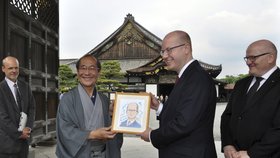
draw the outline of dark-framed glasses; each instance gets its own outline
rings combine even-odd
[[[160,55],[163,56],[166,51],[168,55],[171,53],[173,49],[178,48],[185,45],[187,43],[183,43],[185,44],[182,44],[168,48],[165,49],[160,51]]]
[[[270,54],[270,52],[266,52],[268,53],[264,53],[259,55],[252,56],[248,56],[244,57],[245,62],[249,61],[248,60],[252,62],[254,62],[257,58],[265,55]]]
[[[80,65],[79,70],[83,72],[89,71],[90,72],[94,72],[98,70],[99,70],[99,68],[95,66],[87,66],[89,67],[85,66],[81,66]]]

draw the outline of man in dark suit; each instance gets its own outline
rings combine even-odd
[[[280,79],[280,71],[276,64],[277,54],[277,50],[274,44],[268,40],[258,40],[249,45],[246,52],[246,56],[244,58],[249,69],[249,76],[238,81],[235,85],[234,89],[227,106],[221,118],[221,131],[222,149],[226,158],[249,158],[247,157],[256,158],[280,158]],[[253,93],[251,91],[255,89]]]
[[[149,128],[141,134],[141,138],[152,143],[159,151],[159,158],[186,158],[190,157],[195,158],[217,158],[213,135],[213,126],[216,103],[216,90],[212,78],[207,73],[192,56],[192,49],[191,40],[188,34],[182,31],[175,31],[166,35],[162,43],[162,49],[161,54],[163,59],[166,64],[168,70],[177,71],[179,79],[175,85],[167,100],[163,105],[158,102],[155,96],[152,95],[151,108],[156,109],[159,114],[158,118],[160,122],[160,128],[153,130]]]
[[[27,158],[29,149],[28,140],[30,136],[31,130],[33,128],[35,108],[35,102],[30,88],[28,84],[24,82],[17,79],[19,74],[19,63],[17,59],[13,57],[9,56],[2,60],[2,70],[5,74],[5,78],[0,84],[0,140],[2,144],[0,147],[0,158]]]

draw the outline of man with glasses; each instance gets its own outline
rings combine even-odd
[[[235,85],[234,89],[227,106],[221,117],[221,130],[222,150],[226,158],[279,158],[280,156],[280,79],[280,69],[276,66],[277,52],[277,48],[270,40],[258,40],[249,45],[246,51],[246,56],[244,58],[249,69],[249,76],[238,81]]]
[[[193,59],[191,40],[188,34],[183,31],[175,31],[166,35],[162,43],[162,48],[161,52],[162,58],[165,63],[168,70],[177,71],[179,79],[176,83],[166,102],[162,106],[154,95],[152,95],[151,108],[157,110],[158,117],[160,125],[158,129],[153,130],[149,128],[141,134],[141,138],[146,141],[151,141],[152,145],[159,150],[159,158],[183,158],[187,157],[200,158],[217,158],[213,135],[213,126],[216,103],[216,92],[213,80],[207,72],[202,68],[197,60]]]
[[[137,122],[137,115],[139,111],[139,106],[136,102],[132,102],[127,105],[126,113],[127,119],[125,121],[121,122],[120,126],[122,127],[126,127],[141,128],[141,124]]]
[[[64,94],[60,102],[57,113],[57,143],[56,154],[58,158],[121,158],[120,149],[122,145],[122,135],[116,133],[111,131],[111,118],[109,112],[109,99],[104,94],[97,92],[96,83],[100,73],[101,65],[99,61],[93,56],[88,54],[79,59],[76,64],[77,72],[79,83],[77,87]]]

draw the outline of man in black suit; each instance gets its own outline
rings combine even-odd
[[[226,158],[280,158],[280,79],[280,69],[276,66],[277,52],[276,46],[270,40],[258,40],[249,45],[246,52],[246,56],[244,58],[249,69],[249,76],[238,81],[235,85],[234,89],[227,106],[221,117],[221,131],[222,149]],[[256,87],[253,93],[252,92],[255,86]]]
[[[147,141],[151,141],[152,145],[158,149],[160,158],[185,158],[189,157],[196,158],[217,158],[213,135],[213,126],[216,103],[216,90],[212,79],[200,65],[197,60],[194,60],[192,56],[192,49],[191,40],[188,34],[183,31],[175,31],[166,35],[163,40],[161,54],[163,59],[166,64],[168,70],[177,71],[179,79],[169,96],[168,100],[162,105],[157,101],[156,97],[152,95],[151,108],[155,109],[159,114],[158,118],[160,122],[160,128],[153,130],[149,128],[141,134],[141,138]]]
[[[0,84],[0,140],[2,144],[0,147],[0,158],[27,158],[29,149],[28,140],[30,136],[34,121],[35,106],[35,102],[30,88],[28,84],[24,82],[17,79],[19,74],[19,63],[17,59],[13,57],[9,56],[2,60],[2,70],[5,74],[5,78]],[[22,121],[20,126],[20,121]]]

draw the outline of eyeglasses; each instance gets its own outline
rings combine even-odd
[[[165,50],[161,50],[160,53],[161,56],[163,56],[166,51],[168,55],[172,52],[173,49],[178,48],[185,45],[186,44],[181,44],[173,47],[167,48]]]
[[[85,66],[81,66],[80,68],[79,66],[79,70],[82,72],[87,72],[85,71],[94,72],[100,69],[94,66],[88,66],[90,67]]]
[[[245,62],[247,62],[249,60],[252,62],[254,62],[257,58],[271,53],[267,52],[267,53],[259,54],[261,55],[252,56],[248,56],[244,57]]]

